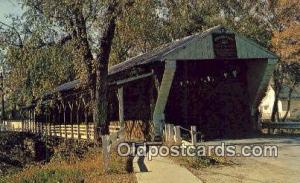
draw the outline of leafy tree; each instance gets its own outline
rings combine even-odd
[[[112,48],[111,62],[110,65],[113,65],[123,61],[129,58],[148,51],[153,49],[165,43],[170,41],[164,31],[164,26],[159,12],[161,8],[161,4],[159,1],[147,0],[142,1],[136,1],[133,5],[126,8],[120,16],[117,22],[116,32]]]
[[[72,57],[69,59],[74,59],[74,63],[78,63],[76,67],[84,66],[80,73],[76,76],[82,79],[83,83],[93,86],[94,116],[97,130],[102,129],[102,134],[107,132],[106,123],[107,125],[107,97],[108,83],[107,85],[108,62],[116,25],[116,21],[123,7],[130,6],[132,2],[128,1],[111,0],[107,1],[89,0],[56,0],[52,1],[44,0],[21,0],[26,11],[23,15],[23,19],[14,19],[12,25],[6,25],[2,24],[5,28],[1,27],[2,39],[1,40],[3,47],[10,48],[15,58],[19,58],[19,64],[20,68],[33,68],[32,72],[28,70],[23,71],[19,70],[24,80],[19,83],[26,83],[27,87],[44,85],[43,81],[38,79],[40,71],[55,64],[54,60],[49,66],[44,62],[43,57],[49,59],[50,53],[54,53],[54,55],[59,55],[56,49],[61,48],[58,46],[65,46],[71,49]],[[34,61],[32,65],[28,62],[21,62],[25,59]],[[28,90],[29,94],[27,96],[33,95],[34,90]],[[96,138],[99,142],[99,131],[97,131]],[[46,49],[46,53],[43,53],[43,49]],[[34,59],[29,57],[34,55]],[[67,73],[60,73],[64,75]]]
[[[277,54],[280,58],[279,63],[274,71],[274,75],[273,79],[274,81],[275,99],[272,112],[271,119],[273,122],[277,117],[277,121],[279,120],[278,105],[279,95],[282,90],[282,87],[285,85],[289,87],[288,98],[288,109],[286,113],[283,118],[283,121],[285,121],[288,113],[289,112],[291,95],[296,85],[299,84],[299,78],[300,72],[299,61],[300,45],[299,47],[300,33],[299,17],[300,7],[299,2],[296,0],[286,1],[288,0],[279,0],[274,2],[273,9],[273,16],[272,25],[273,34],[271,42],[272,44],[272,48]]]

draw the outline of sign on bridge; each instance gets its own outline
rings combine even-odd
[[[218,33],[214,33],[212,34],[213,42],[213,46],[216,59],[217,58],[221,58],[219,59],[226,58],[237,58],[237,51],[236,46],[235,35],[234,34]]]

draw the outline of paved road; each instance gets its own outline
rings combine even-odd
[[[231,144],[241,145],[250,144],[274,144],[278,146],[278,157],[263,157],[255,158],[257,157],[245,158],[232,158],[232,161],[236,164],[230,166],[214,167],[206,168],[193,172],[204,182],[225,182],[223,183],[232,182],[250,182],[256,183],[261,182],[296,183],[300,182],[300,137],[292,137],[288,138],[287,137],[283,138],[258,138],[238,140],[229,140],[224,143]],[[216,144],[221,142],[219,141],[212,142],[205,142],[211,144]]]
[[[145,163],[142,165],[138,162],[138,158],[134,158],[134,171],[135,171],[138,183],[201,183],[203,182],[184,167],[177,164],[168,158],[164,157],[153,157],[153,158],[150,162],[147,157],[143,160],[141,160]]]
[[[229,158],[233,163],[232,165],[218,166],[212,166],[207,168],[203,168],[199,170],[192,170],[192,173],[185,168],[178,165],[168,158],[156,157],[152,161],[144,160],[144,164],[139,166],[138,159],[135,157],[134,164],[134,169],[139,183],[149,183],[153,182],[158,183],[190,182],[193,183],[199,182],[216,183],[214,182],[223,183],[300,183],[300,137],[280,138],[256,138],[237,140],[215,141],[206,142],[201,144],[219,144],[224,141],[227,144],[237,145],[239,147],[243,145],[263,144],[276,145],[278,146],[278,157],[241,157]]]

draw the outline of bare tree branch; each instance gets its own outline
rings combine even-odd
[[[49,42],[45,43],[47,42],[42,42],[38,45],[34,47],[31,48],[35,49],[41,49],[39,48],[46,47],[56,45],[62,46],[66,43],[72,39],[72,36],[70,35],[68,35],[64,37],[63,38],[56,42]]]
[[[11,45],[12,44],[19,47],[23,47],[23,41],[19,32],[15,27],[7,24],[1,21],[0,20],[0,24],[6,27],[11,30],[17,35],[18,39],[18,43],[12,43],[11,41]]]

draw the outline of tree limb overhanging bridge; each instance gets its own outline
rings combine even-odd
[[[109,120],[111,124],[124,125],[128,134],[146,139],[151,139],[162,136],[165,123],[177,125],[187,128],[191,126],[196,126],[206,139],[233,137],[237,138],[249,133],[258,128],[257,120],[258,106],[264,95],[278,59],[276,55],[247,38],[221,26],[217,26],[203,32],[189,36],[162,46],[152,51],[135,57],[109,68],[109,94],[108,98],[109,104]],[[81,85],[79,79],[58,86],[54,91],[47,92],[42,98],[41,112],[35,112],[36,103],[22,108],[22,130],[30,128],[32,132],[59,136],[67,138],[75,138],[82,137],[81,132],[86,131],[86,139],[93,139],[94,133],[91,102],[91,88]]]

